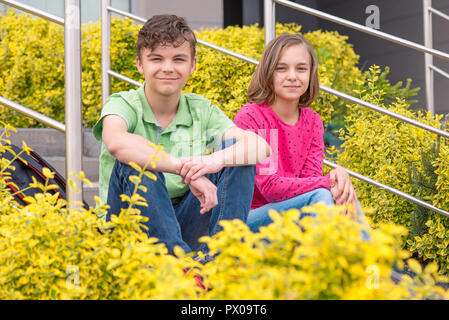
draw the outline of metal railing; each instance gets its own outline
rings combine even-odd
[[[444,60],[449,60],[449,54],[432,48],[431,41],[431,35],[430,38],[425,30],[425,45],[423,45],[394,36],[390,34],[373,29],[323,12],[291,1],[283,0],[265,0],[265,10],[264,24],[270,29],[265,31],[265,43],[267,43],[273,39],[275,35],[275,24],[273,20],[275,16],[275,5],[276,3],[307,14],[336,23],[391,42],[425,53],[426,70],[430,67],[433,55]],[[432,115],[434,114],[433,95],[433,79],[430,83],[430,75],[428,80],[427,71],[426,72],[426,96],[432,100],[430,104],[428,102],[427,107],[428,111],[430,111]],[[425,13],[424,27],[427,29],[431,21]],[[448,16],[432,8],[431,12],[437,13],[445,18]],[[431,0],[422,0],[425,2],[431,3]]]
[[[0,2],[15,8],[64,26],[65,73],[65,125],[26,107],[0,96],[0,104],[12,109],[60,131],[66,133],[66,175],[68,179],[71,172],[79,173],[82,169],[82,152],[83,148],[82,135],[81,96],[81,31],[80,8],[80,0],[65,0],[65,6],[64,19],[16,1],[0,0]],[[67,183],[67,200],[69,205],[69,209],[76,209],[83,200],[82,192],[78,193]],[[76,184],[82,189],[82,181],[72,177]]]
[[[102,14],[103,28],[102,33],[103,43],[102,52],[102,72],[104,81],[102,97],[109,97],[110,75],[140,87],[140,83],[116,72],[110,69],[110,56],[109,52],[110,40],[110,21],[111,13],[115,13],[129,18],[140,23],[145,23],[146,19],[137,16],[111,7],[110,0],[102,0],[103,9]],[[449,133],[412,119],[390,111],[386,109],[333,89],[320,85],[320,89],[352,102],[369,108],[373,110],[392,117],[444,137],[449,138]],[[351,170],[345,168],[351,176],[392,193],[416,204],[441,214],[449,217],[449,212],[428,203],[401,191],[364,176]],[[257,65],[258,61],[223,48],[197,38],[198,43],[223,53],[253,64]],[[265,16],[274,19],[274,2],[279,2],[281,1],[265,0]],[[449,60],[449,55],[432,49],[426,48],[420,45],[412,44],[412,46],[418,47],[423,51],[438,55],[445,57]],[[341,166],[324,159],[324,164],[332,168],[340,167]],[[266,39],[273,35],[273,31],[266,27],[265,32]],[[265,22],[265,26],[275,26],[273,20],[268,21],[268,18]],[[387,34],[385,37],[390,37],[397,38]],[[409,42],[402,39],[394,41],[400,41]]]
[[[66,78],[66,88],[72,88],[66,95],[66,120],[67,128],[62,124],[56,122],[52,119],[39,114],[27,108],[14,103],[4,98],[0,99],[0,103],[66,133],[66,143],[79,149],[67,148],[67,159],[72,158],[75,152],[81,157],[81,139],[70,139],[70,133],[81,136],[81,126],[75,123],[81,123],[81,103],[80,99],[81,89],[81,80],[76,76]],[[1,0],[0,1],[6,4],[50,20],[63,25],[69,16],[71,20],[69,27],[65,23],[66,51],[66,61],[71,61],[71,67],[66,62],[66,68],[73,68],[73,70],[66,69],[66,73],[71,72],[81,76],[80,59],[76,58],[79,52],[76,43],[80,32],[79,11],[79,0],[66,0],[65,21],[59,18],[13,1]],[[141,23],[145,23],[145,19],[111,7],[110,0],[102,0],[102,90],[103,104],[110,93],[110,75],[137,86],[142,84],[110,69],[110,29],[111,13],[120,14]],[[277,3],[291,6],[295,9],[313,14],[322,17],[326,16],[331,21],[361,29],[365,32],[394,42],[402,44],[423,52],[449,60],[449,55],[440,51],[429,48],[383,33],[379,36],[378,31],[296,4],[289,1],[273,0],[265,0],[265,13],[266,19],[270,17],[274,18],[274,4]],[[320,89],[352,102],[366,107],[429,131],[449,139],[449,133],[401,115],[392,112],[386,109],[330,88],[320,85]],[[449,212],[434,206],[401,191],[378,182],[350,170],[346,169],[351,176],[386,190],[419,205],[449,217]],[[252,59],[202,40],[198,38],[198,43],[239,59],[257,65],[258,61]],[[67,161],[67,172],[80,172],[76,168]],[[266,40],[275,33],[268,27],[265,31]],[[324,165],[334,168],[340,166],[324,159]],[[269,23],[266,22],[266,26],[275,26],[274,20]],[[75,52],[74,57],[67,57],[69,52]],[[67,50],[69,46],[67,42],[72,42],[71,51]]]
[[[434,114],[434,71],[445,77],[449,80],[449,74],[440,69],[433,65],[433,56],[429,54],[425,53],[424,59],[425,67],[425,84],[426,100],[429,110]],[[424,45],[431,48],[433,47],[433,33],[432,18],[432,14],[435,14],[448,21],[449,21],[449,16],[433,8],[432,7],[432,0],[423,0],[423,13]]]

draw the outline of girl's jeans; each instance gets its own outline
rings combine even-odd
[[[300,209],[311,204],[321,202],[329,206],[333,205],[335,204],[331,193],[328,189],[323,188],[319,188],[283,201],[270,203],[258,208],[251,210],[248,215],[247,223],[252,232],[258,232],[260,227],[269,225],[272,221],[268,214],[269,210],[274,210],[278,212],[285,211],[292,209]],[[364,216],[362,209],[359,203],[357,203],[358,211],[358,217]],[[300,219],[306,216],[314,216],[314,213],[301,213]],[[363,238],[366,240],[369,238],[368,234],[362,229]]]

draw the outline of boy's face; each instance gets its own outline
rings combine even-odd
[[[142,49],[140,56],[136,58],[136,62],[138,70],[145,78],[148,93],[165,97],[169,97],[173,95],[178,95],[187,82],[189,77],[194,71],[196,64],[196,57],[192,58],[190,44],[186,41],[181,45],[175,48],[171,43],[163,46],[158,46],[152,50],[146,48]]]

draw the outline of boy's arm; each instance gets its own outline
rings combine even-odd
[[[141,136],[127,132],[127,126],[126,121],[119,116],[115,115],[108,115],[103,118],[103,121],[102,139],[109,153],[115,158],[121,162],[126,164],[132,161],[142,167],[146,165],[150,159],[151,156],[158,152],[148,144],[148,140]],[[156,161],[156,168],[147,167],[149,169],[161,172],[179,174],[181,167],[181,160],[163,151],[159,151],[160,161]]]
[[[237,140],[236,143],[226,148],[213,153],[211,156],[215,161],[222,163],[224,167],[231,166],[239,166],[256,165],[271,155],[272,151],[268,143],[260,136],[253,132],[244,130],[236,126],[227,130],[224,134],[222,139],[223,141],[231,139]]]
[[[189,183],[208,173],[214,173],[220,171],[223,167],[242,166],[256,165],[271,155],[272,151],[269,145],[263,138],[252,132],[241,129],[237,127],[232,127],[224,133],[222,140],[235,139],[236,143],[224,149],[218,151],[206,156],[190,157],[182,159],[183,165],[180,174],[183,178],[183,183]]]
[[[128,163],[132,161],[142,167],[146,165],[151,156],[155,154],[156,150],[149,146],[148,140],[141,136],[127,132],[127,128],[126,121],[119,116],[115,115],[109,115],[103,118],[103,125],[102,138],[104,143],[110,154],[122,163]],[[192,182],[189,186],[193,194],[199,199],[201,206],[201,214],[209,211],[218,204],[216,186],[210,180],[205,177],[200,177],[202,178]],[[147,168],[154,171],[179,174],[182,165],[181,160],[163,151],[160,151],[160,161],[155,162],[157,168]]]

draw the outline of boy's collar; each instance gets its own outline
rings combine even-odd
[[[181,93],[177,112],[175,117],[173,121],[167,128],[171,128],[172,124],[178,125],[191,126],[193,122],[187,100],[184,94]],[[137,91],[142,104],[143,114],[143,120],[148,123],[152,123],[156,125],[156,120],[151,108],[145,95],[144,86],[145,82]]]

